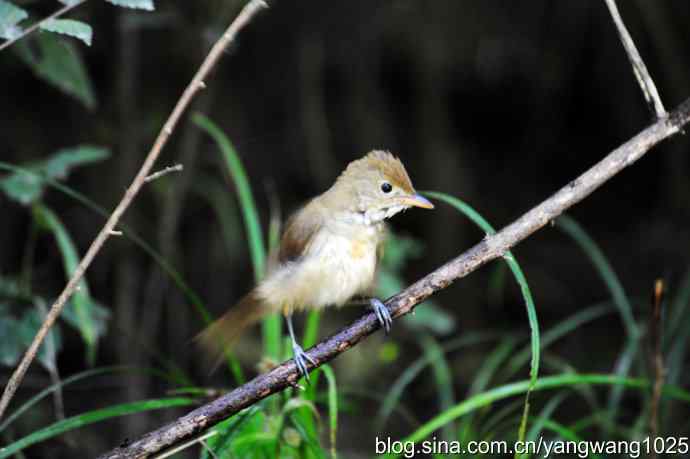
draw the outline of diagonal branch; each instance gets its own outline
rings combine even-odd
[[[586,197],[626,167],[632,164],[658,143],[682,131],[682,127],[690,120],[690,98],[668,117],[659,120],[613,151],[602,160],[549,198],[494,235],[488,236],[476,245],[385,302],[394,318],[408,313],[426,298],[487,263],[502,256],[511,248],[547,224],[566,210]],[[193,438],[200,433],[241,410],[271,395],[297,383],[300,375],[293,360],[289,360],[212,402],[197,409],[123,447],[118,448],[100,457],[100,459],[133,458],[142,458]],[[369,313],[344,329],[313,347],[307,353],[319,366],[335,358],[380,328],[374,313]]]
[[[108,238],[112,235],[118,222],[144,184],[154,164],[175,128],[179,120],[199,90],[205,88],[204,80],[209,74],[229,44],[233,42],[238,32],[247,25],[256,13],[268,5],[262,0],[251,0],[242,10],[218,41],[214,45],[178,101],[155,141],[139,171],[123,197],[89,248],[77,267],[73,275],[56,301],[51,307],[45,319],[17,368],[12,375],[5,388],[0,403],[0,418],[14,395],[50,328],[58,318],[66,302],[77,288],[87,269]]]
[[[638,51],[636,46],[623,21],[616,5],[615,0],[604,0],[607,6],[611,15],[629,60],[647,103],[654,111],[658,119],[665,118],[667,114],[660,97],[655,84],[648,71]]]

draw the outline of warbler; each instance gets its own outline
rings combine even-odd
[[[292,319],[293,312],[308,309],[319,309],[329,306],[342,306],[357,298],[372,308],[387,334],[390,330],[392,319],[386,306],[378,299],[371,296],[383,250],[386,232],[385,220],[411,207],[431,209],[435,206],[416,192],[402,162],[388,151],[374,150],[363,157],[350,163],[327,191],[309,201],[287,221],[278,248],[272,256],[270,266],[264,279],[232,308],[199,335],[200,343],[208,349],[219,351],[226,349],[235,342],[243,330],[271,313],[280,312],[284,315],[291,340],[294,359],[299,371],[308,379],[308,363],[316,364],[296,341]]]

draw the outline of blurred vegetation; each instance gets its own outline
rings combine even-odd
[[[91,457],[152,429],[291,356],[278,316],[249,333],[212,376],[190,341],[203,326],[235,302],[263,273],[265,260],[289,211],[328,186],[346,163],[373,148],[391,149],[403,159],[416,185],[438,204],[433,213],[410,212],[393,220],[377,294],[388,297],[535,205],[648,123],[650,117],[603,2],[409,1],[275,2],[241,34],[174,135],[158,166],[181,163],[185,170],[149,183],[88,273],[41,349],[38,359],[0,425],[0,457]],[[688,372],[690,324],[690,195],[687,138],[663,146],[505,257],[455,284],[395,323],[389,338],[377,334],[312,375],[312,383],[271,397],[212,428],[204,439],[173,457],[373,457],[375,437],[397,440],[433,438],[458,441],[534,439],[641,440],[655,430],[664,436],[688,435]],[[0,366],[4,383],[93,237],[130,182],[166,116],[210,46],[243,5],[242,1],[156,2],[149,0],[92,0],[0,53],[3,82],[0,167]],[[690,3],[636,1],[618,5],[668,108],[690,95],[690,42],[685,31],[690,18]],[[0,37],[8,40],[68,2],[0,0]],[[300,319],[306,348],[363,313],[356,307],[309,314]],[[655,329],[665,363],[665,385],[659,402],[653,396]],[[651,294],[655,279],[664,279],[661,322],[653,320]]]

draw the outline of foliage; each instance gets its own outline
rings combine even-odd
[[[51,32],[47,34],[38,33],[15,45],[16,54],[26,65],[30,67],[36,76],[78,100],[88,109],[95,109],[96,101],[93,85],[79,49],[60,37],[60,35],[74,38],[89,46],[92,42],[93,32],[91,26],[84,22],[72,19],[52,18],[39,23],[40,31]],[[6,0],[0,0],[0,37],[8,40],[20,37],[24,31],[22,23],[31,17],[26,10]],[[151,11],[155,10],[153,0],[107,0],[108,2],[118,6]],[[77,0],[61,1],[68,5],[74,4]],[[33,41],[36,46],[31,46],[25,41]]]
[[[370,421],[379,433],[405,422],[406,440],[422,440],[439,432],[446,440],[523,439],[635,439],[647,435],[653,375],[647,370],[644,351],[645,326],[635,315],[636,302],[628,293],[599,243],[574,219],[564,216],[554,222],[583,253],[609,292],[611,299],[583,307],[575,314],[559,317],[541,335],[533,296],[521,267],[509,251],[504,257],[505,264],[493,268],[486,302],[495,305],[508,299],[504,292],[511,287],[508,272],[515,278],[527,312],[526,326],[515,330],[472,330],[465,328],[442,300],[429,300],[399,322],[404,330],[380,346],[379,358],[394,377],[385,381],[385,392],[347,387],[338,367],[323,366],[312,374],[312,383],[303,390],[291,388],[241,412],[213,427],[200,449],[200,457],[311,458],[346,456],[345,441],[337,442],[343,413],[354,414],[366,430]],[[56,292],[36,283],[31,268],[37,264],[35,242],[39,237],[59,254],[65,280],[75,271],[81,253],[72,235],[72,224],[52,206],[50,191],[56,189],[104,217],[109,213],[63,184],[76,168],[99,164],[110,156],[106,148],[89,145],[62,148],[47,158],[14,169],[3,163],[1,169],[11,171],[0,179],[1,194],[24,208],[31,225],[24,250],[25,264],[15,272],[0,276],[0,366],[13,367],[34,336]],[[104,406],[26,431],[33,415],[45,412],[41,402],[76,383],[102,374],[116,380],[125,369],[96,368],[56,381],[29,399],[0,423],[0,433],[8,437],[22,431],[21,438],[12,438],[0,452],[0,458],[19,454],[30,446],[47,441],[92,424],[131,414],[199,404],[208,391],[176,365],[175,358],[155,349],[143,349],[156,354],[164,377],[176,394],[190,394]],[[271,246],[263,230],[257,203],[242,157],[225,133],[205,115],[195,114],[192,122],[212,139],[235,190],[228,190],[217,176],[206,171],[196,177],[191,191],[213,210],[228,253],[248,251],[256,281],[263,276]],[[95,109],[98,101],[81,42],[89,47],[98,37],[87,22],[59,17],[42,23],[38,32],[13,45],[12,53],[42,82],[55,87],[89,109]],[[93,297],[85,278],[41,347],[37,360],[43,369],[57,374],[59,356],[71,334],[81,336],[88,364],[95,363],[99,341],[109,329],[109,309]],[[671,409],[690,402],[690,394],[682,387],[690,332],[690,270],[667,300],[668,321],[664,323],[664,351],[668,356],[668,378],[663,390],[661,424],[671,432]],[[587,339],[586,327],[608,320],[616,312],[626,339],[609,373],[589,373],[593,368],[580,369],[561,354],[556,344],[571,339]],[[427,255],[424,243],[408,235],[392,234],[388,240],[376,295],[386,299],[406,286],[405,268]],[[163,259],[144,238],[122,223],[125,238],[148,254],[207,323],[211,320],[200,295],[191,288],[171,260]],[[29,14],[23,3],[0,0],[0,38],[12,40],[40,19]],[[289,346],[284,346],[280,316],[276,315],[263,322],[263,353],[272,363],[290,357]],[[437,191],[427,195],[451,205],[489,235],[494,228],[466,202]],[[434,401],[432,416],[420,421],[408,412],[405,398],[418,388]],[[303,341],[306,348],[320,340],[321,313],[313,310],[307,317]],[[115,6],[153,11],[153,0],[105,0]],[[238,385],[253,368],[243,368],[239,359],[230,355],[229,367]],[[458,368],[456,356],[461,352],[478,356],[476,368]],[[573,402],[584,409],[587,416],[573,421],[564,408]],[[639,411],[624,408],[624,397],[630,397]],[[515,381],[516,375],[529,370],[528,380]],[[484,299],[474,299],[471,306],[481,307]],[[367,416],[374,402],[377,416]],[[275,243],[275,226],[267,237]],[[596,386],[608,389],[603,398]]]
[[[76,269],[79,258],[78,252],[67,229],[56,214],[41,201],[48,180],[65,179],[72,169],[106,159],[109,155],[107,150],[99,147],[81,146],[60,150],[46,160],[36,162],[0,180],[0,189],[5,195],[23,205],[31,207],[35,228],[47,231],[54,237],[58,250],[62,257],[67,281]],[[12,326],[15,320],[10,307],[0,309],[0,321],[5,323],[7,334],[3,337],[9,346],[0,348],[1,362],[9,367],[16,364],[20,355],[17,350],[23,351],[30,343],[41,323],[47,301],[43,296],[31,292],[28,272],[21,275],[0,278],[0,296],[10,306],[23,304],[34,306],[24,310],[18,327]],[[88,360],[92,365],[95,359],[97,341],[105,332],[109,311],[92,299],[86,280],[82,280],[78,289],[66,306],[63,317],[65,322],[79,331],[86,345]],[[56,325],[51,331],[39,354],[39,361],[48,369],[56,369],[56,359],[61,347],[60,330]],[[28,244],[26,257],[33,258],[34,244]],[[23,276],[24,286],[16,280]]]

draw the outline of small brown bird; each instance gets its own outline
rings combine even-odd
[[[367,298],[374,286],[385,235],[385,220],[410,207],[433,208],[433,204],[416,192],[401,161],[387,151],[372,151],[362,158],[350,163],[331,188],[311,200],[288,220],[278,250],[272,256],[272,263],[265,278],[235,306],[201,333],[199,338],[204,347],[220,352],[233,344],[243,330],[268,314],[280,311],[285,316],[292,343],[295,362],[301,373],[308,378],[307,361],[315,364],[296,341],[292,321],[292,311],[345,305],[355,297]],[[373,309],[387,333],[390,329],[392,319],[387,308],[379,299],[370,298],[365,300]]]

